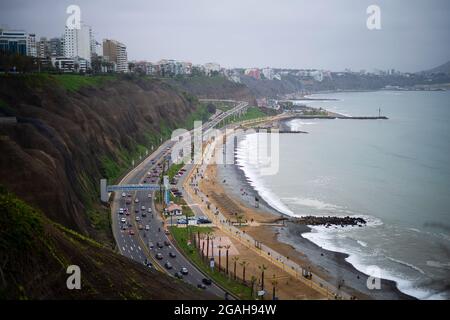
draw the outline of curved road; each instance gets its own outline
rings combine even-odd
[[[163,219],[160,213],[155,210],[152,193],[150,198],[147,191],[137,191],[128,193],[131,197],[125,196],[119,193],[115,193],[111,206],[112,214],[112,227],[115,240],[120,253],[127,257],[145,265],[151,262],[155,268],[172,276],[183,267],[188,269],[188,274],[183,276],[183,280],[194,286],[202,283],[202,279],[207,277],[185,258],[173,244],[164,231]],[[176,142],[168,140],[122,179],[119,184],[139,184],[148,179],[148,172],[160,175],[161,170],[157,165],[162,163],[165,157],[171,154],[171,149]],[[203,127],[203,132],[207,131],[212,128],[225,118],[245,108],[248,103],[240,102],[237,106],[213,119]],[[225,298],[227,292],[213,283],[204,289],[219,297]],[[163,260],[155,259],[156,253],[162,253]],[[169,270],[163,265],[169,261],[173,267]],[[129,214],[119,213],[119,208],[127,209]],[[158,248],[157,242],[163,244],[162,248]],[[173,253],[176,257],[170,257],[168,253]],[[127,204],[127,198],[131,199],[131,203]],[[139,230],[138,225],[142,225],[143,229]],[[147,211],[150,207],[152,212]],[[134,234],[130,233],[131,229]]]

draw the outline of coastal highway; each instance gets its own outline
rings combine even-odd
[[[165,231],[164,222],[161,213],[156,212],[154,204],[154,194],[143,191],[139,191],[126,194],[124,198],[121,193],[115,193],[111,206],[112,214],[112,227],[114,236],[119,252],[123,255],[145,265],[151,262],[156,269],[172,275],[184,268],[188,268],[188,274],[183,275],[183,280],[195,286],[202,283],[202,279],[207,277],[185,258],[173,244]],[[148,180],[148,173],[161,174],[161,165],[165,157],[171,155],[171,149],[176,142],[168,140],[122,179],[118,184],[138,184]],[[234,108],[223,113],[206,124],[201,131],[205,133],[227,117],[241,111],[248,105],[244,102],[239,102]],[[219,297],[225,298],[227,292],[214,283],[204,289]],[[119,208],[127,208],[128,214],[119,212]],[[169,271],[165,266],[165,262],[170,262],[172,267]],[[158,253],[162,253],[163,259],[155,259]],[[158,242],[162,244],[161,248],[157,247]],[[169,256],[171,252],[175,257]],[[139,225],[143,226],[140,231]]]
[[[188,269],[188,274],[183,276],[183,280],[196,287],[206,276],[202,273],[184,257],[172,243],[165,231],[163,219],[160,213],[155,210],[153,199],[153,192],[150,199],[147,191],[138,191],[131,194],[131,204],[127,205],[125,200],[129,197],[124,197],[120,194],[115,195],[112,207],[113,213],[113,230],[118,248],[120,253],[140,263],[144,264],[151,262],[158,270],[174,275],[175,272],[179,272],[183,267]],[[142,183],[147,175],[147,172],[158,171],[158,164],[166,155],[170,154],[170,148],[174,142],[168,141],[163,144],[159,149],[123,179],[120,184],[133,184]],[[219,297],[224,298],[226,292],[214,284],[206,286],[206,290]],[[129,215],[118,213],[119,208],[128,208]],[[164,263],[169,262],[174,266],[170,270],[166,269]],[[162,261],[155,258],[157,253],[161,253],[163,257]],[[126,223],[121,222],[122,217],[126,219]],[[143,226],[142,230],[138,229],[139,224]],[[175,257],[170,257],[169,253],[175,254]],[[162,247],[158,248],[157,243],[161,243]],[[135,234],[131,235],[130,230],[133,230]],[[148,208],[151,208],[152,212],[148,212]],[[139,217],[140,221],[136,221],[136,217]],[[144,230],[147,225],[149,230]],[[134,202],[137,198],[139,202]]]

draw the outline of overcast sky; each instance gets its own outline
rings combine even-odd
[[[22,29],[40,36],[52,37],[62,35],[67,17],[66,9],[69,4],[80,5],[83,22],[92,26],[96,39],[111,38],[121,41],[127,45],[129,59],[156,61],[163,58],[186,60],[194,63],[217,62],[226,67],[257,67],[316,68],[337,71],[348,67],[353,70],[394,69],[402,71],[418,71],[436,66],[450,60],[450,0],[319,0],[313,1],[291,0],[105,0],[0,0],[0,25],[15,29]],[[381,30],[368,30],[366,26],[366,8],[373,3],[381,7]]]

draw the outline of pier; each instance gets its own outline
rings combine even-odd
[[[265,132],[269,133],[273,132],[287,134],[285,133],[300,134],[307,134],[309,133],[305,131],[293,130],[281,130],[277,128],[279,127],[254,127],[252,128],[244,129],[244,131],[251,130],[253,130],[257,132]]]
[[[297,115],[293,114],[289,114],[282,118],[285,119],[291,118],[304,119],[338,119],[359,120],[388,120],[389,118],[385,116],[355,116],[333,115],[305,115],[299,114]]]

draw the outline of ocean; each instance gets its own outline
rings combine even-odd
[[[298,101],[308,105],[325,109],[347,115],[360,116],[378,115],[379,109],[389,120],[315,120],[295,119],[288,123],[292,130],[306,130],[309,134],[280,134],[279,171],[272,175],[258,175],[261,163],[246,156],[256,152],[256,140],[260,133],[246,135],[239,143],[236,153],[237,160],[250,183],[267,203],[279,211],[291,216],[318,215],[361,216],[369,222],[364,228],[352,227],[312,227],[310,232],[302,235],[306,238],[325,249],[349,254],[348,260],[355,268],[364,273],[395,281],[400,291],[420,299],[450,299],[450,92],[380,91],[376,92],[350,92],[313,95],[312,98],[335,98],[337,101]]]

